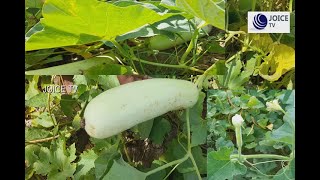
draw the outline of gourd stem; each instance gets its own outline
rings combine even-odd
[[[188,152],[189,154],[190,160],[191,158],[192,163],[195,168],[195,170],[199,180],[201,180],[202,179],[198,168],[194,158],[191,152],[192,151]]]
[[[247,159],[259,159],[268,158],[272,159],[287,160],[291,160],[291,158],[286,156],[277,155],[273,154],[253,154],[251,155],[241,155],[242,158]],[[236,158],[238,158],[238,154],[232,154],[230,157],[231,159]]]
[[[235,127],[236,136],[236,140],[238,149],[238,155],[240,159],[241,155],[242,143],[242,141],[241,126],[236,126],[238,127]]]
[[[189,113],[189,109],[186,109],[186,121],[187,125],[186,123],[187,127],[187,137],[188,141],[187,144],[187,148],[188,152],[191,152],[191,135],[190,124]]]
[[[187,57],[190,53],[193,48],[194,48],[194,44],[196,43],[198,34],[199,34],[199,28],[197,28],[194,33],[192,38],[188,46],[186,51],[185,52],[182,56],[180,62],[180,64],[184,64],[185,61]]]

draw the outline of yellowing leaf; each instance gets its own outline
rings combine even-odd
[[[266,52],[270,51],[271,49],[272,51],[273,45],[274,47],[273,41],[269,34],[250,34],[251,45],[250,43],[250,45],[258,48]]]
[[[259,75],[265,79],[269,81],[276,81],[284,74],[295,67],[295,50],[292,48],[283,44],[278,44],[280,45],[273,45],[273,49],[265,60],[265,62],[261,64]]]

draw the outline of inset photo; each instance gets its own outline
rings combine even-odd
[[[226,90],[209,90],[207,96],[207,111],[208,133],[207,140],[208,152],[207,156],[208,168],[207,166],[208,179],[212,180],[239,179],[273,179],[278,180],[295,179],[295,91],[287,90],[250,90],[249,89],[236,91]]]
[[[189,77],[138,76],[108,75],[81,75],[67,76],[63,75],[45,76],[35,76],[26,76],[25,85],[25,179],[93,179],[124,180],[129,179],[140,180],[185,179],[201,179],[207,177],[206,144],[207,134],[205,116],[203,105],[206,104],[205,97],[206,93],[200,91],[195,83],[195,78]]]

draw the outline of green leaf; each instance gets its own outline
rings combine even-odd
[[[161,21],[155,23],[151,25],[140,28],[125,34],[117,37],[116,40],[118,41],[122,41],[127,39],[131,39],[139,37],[149,37],[157,35],[164,35],[170,38],[170,40],[175,40],[176,37],[175,37],[174,33],[179,33],[179,34],[187,32],[189,33],[194,31],[194,29],[192,25],[191,25],[189,21],[193,22],[193,23],[197,24],[198,22],[194,19],[189,20],[182,16],[178,15],[177,16],[173,16]],[[199,36],[203,35],[202,31],[201,31]]]
[[[104,176],[103,180],[129,180],[127,179],[134,180],[145,180],[147,176],[146,174],[140,171],[139,171],[125,162],[121,157],[120,159],[116,160],[114,160],[114,162],[110,170],[107,174],[108,175]]]
[[[26,106],[33,107],[46,107],[47,105],[47,103],[48,95],[44,93],[40,93],[32,97],[28,100],[25,103]]]
[[[119,0],[121,1],[117,1],[112,4],[122,7],[124,7],[132,5],[136,5],[138,4],[145,7],[153,10],[157,12],[161,12],[161,10],[156,6],[150,3],[144,2],[131,1],[123,0],[125,1]]]
[[[50,133],[50,132],[44,129],[40,128],[25,128],[25,141],[29,141],[33,140],[42,139],[48,137],[48,136]]]
[[[160,5],[172,10],[176,10],[180,11],[181,10],[178,6],[177,8],[175,1],[177,0],[161,0],[161,1]]]
[[[110,169],[113,164],[114,159],[119,157],[119,151],[118,153],[117,148],[114,144],[114,146],[111,146],[111,148],[109,148],[101,152],[99,156],[95,161],[94,163],[95,169],[95,175],[97,179],[99,179],[103,177]]]
[[[245,148],[250,149],[251,149],[257,146],[258,144],[256,142],[252,142],[250,143],[245,145]]]
[[[206,45],[206,50],[207,48],[208,52],[212,53],[225,54],[226,52],[226,48],[221,46],[218,41],[214,41],[210,43],[211,44]],[[225,60],[219,60],[215,63],[220,62]]]
[[[25,158],[27,167],[32,166],[34,165],[32,164],[38,160],[38,158],[37,154],[38,154],[40,150],[40,146],[32,144],[29,145],[25,146]]]
[[[294,158],[291,162],[290,160],[290,164],[279,170],[276,175],[275,175],[273,179],[276,180],[290,180],[295,179],[295,160]]]
[[[133,70],[131,67],[127,66],[120,65],[116,64],[108,64],[104,65],[99,65],[91,67],[83,72],[85,73],[83,74],[92,76],[105,75],[128,75],[133,74]]]
[[[162,170],[161,170],[148,176],[147,176],[146,180],[155,180],[159,179],[160,180],[160,179],[163,180],[166,176],[166,170],[164,169]],[[150,168],[144,169],[147,170],[143,172],[145,172],[150,171],[161,166],[165,164],[165,163],[159,160],[154,160],[152,163]]]
[[[49,149],[46,147],[41,147],[39,155],[39,159],[38,161],[34,163],[34,167],[35,171],[39,174],[45,175],[52,171],[57,166],[49,164],[52,163],[49,161],[53,158],[51,153]]]
[[[192,132],[191,139],[191,145],[192,147],[196,146],[200,144],[204,144],[206,142],[207,130],[206,131],[207,122],[202,118],[203,104],[206,94],[200,91],[197,103],[191,108],[189,110],[191,131]],[[185,122],[186,122],[185,117],[186,117],[186,113],[184,112],[182,116]]]
[[[50,67],[41,69],[31,70],[25,72],[26,75],[58,75],[56,74],[63,75],[76,75],[83,74],[83,72],[93,67],[100,65],[109,64],[113,63],[113,59],[110,57],[95,57],[89,59],[78,61],[71,63],[55,66]]]
[[[137,126],[138,133],[139,133],[141,138],[143,139],[148,138],[152,130],[153,125],[154,121],[153,118],[152,120],[149,120],[139,124]],[[171,130],[171,126],[169,126],[170,131]],[[161,142],[162,144],[163,140],[163,138]]]
[[[191,171],[193,172],[183,173],[183,180],[193,180],[198,179],[198,177],[195,171]]]
[[[43,4],[43,1],[41,0],[26,0],[25,3],[25,7],[32,8],[41,8]]]
[[[234,147],[234,145],[232,141],[231,140],[227,140],[223,137],[218,137],[220,138],[216,139],[216,141],[215,145],[218,150],[223,147]]]
[[[171,130],[171,125],[169,121],[163,118],[162,119],[158,119],[154,120],[153,124],[154,124],[150,133],[150,139],[151,139],[153,143],[158,144],[162,144],[166,134],[170,132]]]
[[[201,175],[202,174],[206,174],[207,172],[207,159],[204,155],[200,146],[195,146],[197,147],[193,147],[191,150],[193,156],[197,165],[198,169]]]
[[[196,0],[198,1],[190,0],[176,0],[176,6],[182,9],[186,12],[191,14],[194,16],[199,18],[203,20],[207,23],[212,25],[220,29],[225,29],[225,10],[218,5],[217,4],[217,3],[210,0]]]
[[[239,0],[239,10],[244,11],[246,12],[252,8],[252,5],[253,1],[249,0]]]
[[[284,124],[280,127],[272,132],[271,135],[271,140],[276,140],[274,141],[282,142],[290,144],[294,144],[294,127],[293,127],[288,123],[290,122],[284,122]]]
[[[200,92],[199,95],[197,103],[191,108],[190,108],[189,112],[190,116],[190,122],[191,126],[193,125],[197,125],[203,122],[204,120],[202,118],[203,105],[204,99],[206,95],[204,92]],[[183,117],[185,118],[186,116],[184,113]]]
[[[284,121],[289,123],[292,127],[294,130],[295,126],[295,109],[292,105],[291,108],[287,109],[286,113],[283,117],[283,119]]]
[[[73,0],[69,1],[51,0],[46,0],[42,12],[44,18],[40,22],[44,26],[44,30],[34,34],[26,41],[26,51],[74,45],[85,44],[103,40],[110,40],[114,39],[118,36],[126,33],[148,24],[151,24],[169,17],[174,14],[163,14],[161,15],[151,9],[138,5],[133,5],[125,7],[121,7],[105,2],[94,0]]]
[[[69,117],[73,117],[75,115],[74,108],[76,107],[77,103],[78,102],[74,99],[73,99],[71,95],[67,95],[65,94],[61,96],[61,100],[60,103],[61,109],[65,115]]]
[[[30,66],[34,65],[38,63],[42,60],[46,58],[51,55],[54,51],[54,49],[43,49],[45,50],[41,50],[33,52],[27,53],[25,56],[26,62],[25,60],[27,67],[28,65],[27,69]]]
[[[259,125],[260,126],[263,128],[266,128],[268,121],[268,119],[259,119],[257,122]]]
[[[212,70],[211,68],[208,72],[208,75],[224,75],[226,73],[227,69],[226,65],[225,64],[225,60],[219,60],[215,62],[212,68]]]
[[[26,85],[27,90],[26,88],[25,100],[29,100],[32,97],[38,94],[39,94],[40,90],[39,92],[38,86],[37,83],[38,85],[39,76],[26,76],[26,80],[27,78],[31,78],[33,79],[28,81],[29,83],[30,84]]]
[[[206,143],[207,133],[207,125],[205,121],[203,120],[204,121],[196,125],[193,125],[191,129],[192,133],[191,142],[191,146],[194,147],[199,145],[204,144]]]
[[[208,160],[208,180],[225,179],[233,179],[234,176],[242,174],[245,174],[247,170],[246,166],[238,163],[239,162],[231,162],[230,160],[230,156],[233,151],[233,148],[223,147],[218,151],[211,151],[208,155],[207,162]]]
[[[230,68],[231,74],[230,79],[228,85],[227,85],[229,89],[239,89],[243,88],[242,85],[247,82],[253,73],[255,68],[256,62],[256,58],[252,58],[247,61],[246,66],[245,66],[243,71],[241,71],[242,66],[243,67],[240,60],[236,61],[236,63],[231,65],[234,68]]]
[[[49,113],[48,112],[44,112],[39,115],[41,116],[39,116],[35,119],[34,119],[32,123],[36,125],[35,126],[39,125],[43,127],[48,128],[54,126],[54,124]],[[56,122],[55,118],[53,115],[52,117],[54,121],[55,122]]]
[[[254,96],[251,96],[247,104],[248,107],[251,108],[252,108],[256,109],[261,108],[266,106]]]
[[[78,86],[82,84],[83,85],[88,85],[88,83],[86,77],[87,76],[81,75],[75,75],[74,74],[73,79],[74,84],[78,85]]]
[[[181,158],[186,154],[186,152],[182,147],[177,140],[178,139],[174,139],[168,144],[168,148],[163,156],[166,162],[170,162]],[[196,146],[191,149],[192,155],[193,155],[197,165],[201,174],[205,174],[206,172],[206,164],[207,166],[206,158],[203,154],[202,150],[201,150],[200,146]],[[189,159],[181,163],[177,168],[178,172],[180,173],[184,173],[191,172],[195,171],[195,168],[190,159]],[[187,144],[185,139],[181,139],[180,142],[186,149],[187,145]]]
[[[119,137],[117,136],[113,136],[113,137],[102,139],[92,138],[91,136],[90,140],[94,145],[93,149],[96,151],[101,151],[101,150],[110,148],[114,146],[117,146],[118,144],[119,143],[118,140]],[[118,143],[116,143],[114,142],[118,142]]]
[[[79,162],[77,164],[77,170],[74,176],[74,178],[77,180],[78,178],[79,180],[82,175],[86,175],[91,169],[95,167],[95,161],[98,157],[92,149],[87,151],[86,151],[81,154],[80,157],[81,158]]]
[[[51,145],[50,149],[46,147],[41,147],[39,154],[39,160],[34,163],[34,168],[36,172],[37,173],[43,175],[47,175],[48,180],[63,179],[67,179],[68,177],[72,177],[73,179],[73,173],[75,172],[76,168],[76,164],[72,163],[75,159],[76,158],[75,151],[76,153],[75,144],[73,144],[68,148],[65,147],[65,142],[64,140],[59,138]]]
[[[120,86],[120,83],[117,77],[117,75],[99,75],[98,77],[98,81],[99,85],[101,85],[104,90],[107,90],[115,87]]]
[[[30,29],[29,30],[25,35],[25,41],[27,41],[31,35],[35,34],[35,33],[43,30],[43,27],[41,23],[39,22],[37,23]]]
[[[80,116],[78,112],[74,117],[72,122],[72,126],[75,130],[76,131],[80,129],[81,127],[81,122],[82,118]]]

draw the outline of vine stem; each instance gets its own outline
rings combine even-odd
[[[190,115],[189,109],[190,108],[186,109],[186,116],[187,128],[188,144],[188,153],[187,153],[191,160],[193,165],[194,165],[196,173],[199,179],[200,180],[202,179],[198,168],[194,158],[192,154],[191,147],[191,137],[190,118],[189,113]]]
[[[242,154],[241,155],[242,151],[242,139],[241,126],[237,126],[236,128],[235,126],[236,137],[236,141],[238,148],[238,157],[241,158]]]
[[[187,57],[190,53],[193,48],[194,48],[194,44],[197,42],[197,38],[199,33],[199,28],[197,28],[194,33],[192,38],[188,46],[186,51],[185,52],[182,56],[180,62],[180,64],[184,64],[185,61]]]
[[[289,8],[290,14],[292,12],[293,2],[293,0],[290,0],[289,4]]]
[[[286,160],[291,160],[291,158],[286,156],[277,155],[273,154],[253,154],[251,155],[241,155],[242,158],[247,159],[261,159],[266,158],[275,159],[284,160],[288,161]],[[230,155],[230,157],[231,159],[238,158],[239,155],[237,154],[234,154]]]
[[[252,4],[250,5],[252,5],[251,10],[254,11],[255,9],[256,4],[256,0],[252,0]]]
[[[189,158],[189,154],[186,154],[183,158],[173,161],[164,165],[159,167],[147,172],[146,175],[147,176],[148,176],[162,170],[174,165],[179,164],[185,161]]]
[[[207,70],[203,72],[203,74],[199,76],[199,77],[196,81],[195,83],[197,86],[199,90],[200,91],[201,91],[203,82],[210,72],[215,66],[215,63],[211,65]]]
[[[157,66],[172,68],[188,69],[189,70],[202,73],[205,72],[201,70],[194,67],[190,67],[184,64],[175,65],[169,64],[164,64],[160,63],[152,62],[138,58],[133,54],[130,54],[125,51],[121,46],[119,43],[114,40],[111,41],[120,52],[122,54],[126,57],[130,59],[131,60],[137,61],[141,63]]]
[[[56,138],[61,137],[59,136],[63,134],[59,134],[51,137],[39,139],[28,141],[27,141],[24,143],[34,144],[38,143],[47,142],[51,140],[58,139]],[[71,133],[76,130],[73,129],[71,130],[66,132],[65,134]]]
[[[173,167],[175,168],[172,168],[170,172],[165,176],[166,177],[162,179],[165,180],[170,176],[170,175],[178,166],[180,164],[177,164]]]
[[[34,144],[44,142],[46,142],[57,138],[61,135],[57,135],[55,136],[46,138],[34,140],[28,141],[25,142],[27,143]]]
[[[50,118],[55,128],[57,126],[57,122],[55,120],[52,115],[51,107],[51,103],[50,98],[51,93],[48,93],[47,105],[49,113]],[[54,77],[56,76],[52,76],[51,81],[53,84]]]
[[[191,133],[190,122],[189,113],[190,115],[189,109],[186,109],[186,116],[187,130],[187,140],[188,138],[187,147],[187,151],[190,152],[191,152]]]
[[[192,154],[191,147],[191,133],[189,113],[189,109],[186,109],[186,116],[187,134],[187,139],[188,137],[187,144],[187,152],[183,158],[176,160],[159,167],[147,172],[146,171],[146,176],[148,176],[162,170],[174,165],[177,165],[173,168],[175,168],[181,163],[185,161],[190,158],[191,161],[195,168],[196,173],[199,179],[200,180],[202,179],[198,168],[194,158]],[[170,173],[172,172],[171,170]]]

